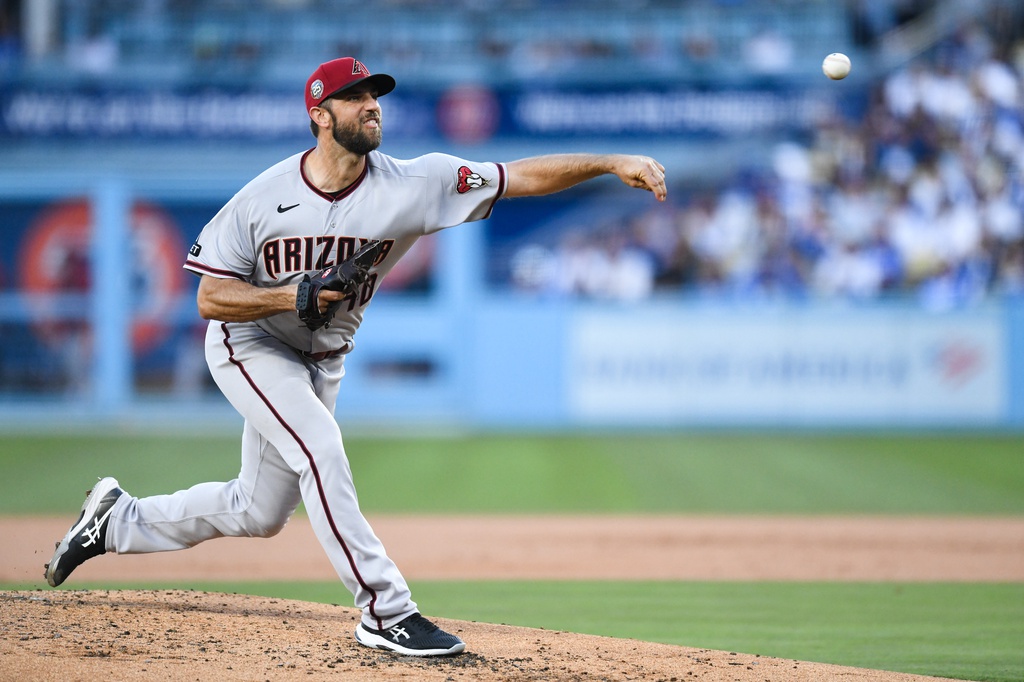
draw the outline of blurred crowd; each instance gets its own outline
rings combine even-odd
[[[358,54],[368,65],[432,86],[464,80],[492,83],[553,82],[633,82],[640,68],[648,80],[721,79],[724,73],[784,75],[802,65],[801,49],[817,50],[849,32],[843,4],[789,0],[513,0],[387,0],[372,6],[358,0],[107,0],[50,0],[29,13],[29,0],[0,0],[0,79],[132,80],[146,84],[217,83],[226,77],[232,82],[290,84],[294,72],[305,73],[309,65],[342,54]],[[873,0],[872,7],[904,3],[910,0]],[[885,19],[875,19],[871,27],[886,26]]]
[[[942,309],[970,305],[994,296],[1024,296],[1024,97],[1024,39],[999,43],[980,24],[966,28],[925,56],[892,73],[872,91],[867,113],[853,121],[839,117],[818,129],[808,142],[780,141],[769,171],[739,174],[723,186],[701,189],[675,188],[672,202],[595,230],[581,225],[566,230],[557,246],[528,244],[513,257],[512,280],[518,288],[553,295],[633,300],[668,291],[720,297],[800,299],[819,296],[870,299],[895,295],[916,297],[928,308]]]

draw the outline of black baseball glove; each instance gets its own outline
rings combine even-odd
[[[339,291],[351,295],[368,279],[368,271],[380,254],[383,243],[379,240],[371,240],[358,249],[350,258],[323,270],[314,276],[305,275],[303,280],[298,286],[296,298],[296,307],[299,317],[309,329],[314,331],[329,324],[342,301],[332,302],[324,313],[319,310],[319,294],[321,290]]]

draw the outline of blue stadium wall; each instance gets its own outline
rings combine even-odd
[[[656,427],[945,428],[1018,429],[1024,425],[1024,304],[1006,300],[938,312],[924,309],[916,301],[787,303],[711,302],[664,295],[639,303],[583,301],[537,297],[488,284],[486,269],[487,223],[476,223],[440,232],[433,246],[430,282],[424,291],[382,291],[370,306],[350,357],[336,415],[344,425],[388,428],[555,429]],[[64,424],[125,424],[145,428],[166,423],[232,420],[233,413],[209,382],[201,356],[203,322],[195,315],[194,278],[179,271],[187,245],[224,198],[189,186],[162,193],[162,203],[137,205],[140,183],[119,178],[80,182],[83,194],[54,193],[54,184],[23,178],[5,185],[5,286],[0,297],[0,357],[4,380],[0,409],[4,426]],[[69,242],[85,249],[87,289],[38,281],[49,254],[60,253],[67,270]],[[96,229],[84,237],[74,220],[85,203]],[[66,351],[84,328],[93,341],[74,352],[56,352],[58,342]],[[144,238],[126,239],[130,223],[145,224]],[[68,363],[80,372],[79,383],[67,381]]]

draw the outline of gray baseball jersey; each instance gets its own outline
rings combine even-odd
[[[296,349],[315,353],[351,349],[366,304],[385,275],[420,236],[454,225],[486,218],[505,188],[505,170],[502,164],[470,162],[437,152],[409,160],[399,160],[375,151],[368,155],[364,174],[336,199],[311,185],[302,171],[302,161],[309,152],[293,156],[266,170],[237,193],[201,232],[184,267],[194,272],[217,277],[234,277],[262,287],[299,282],[302,277],[341,261],[370,239],[382,239],[385,247],[362,291],[341,306],[329,327],[311,332],[292,311],[256,321],[259,326]]]
[[[294,311],[251,322],[210,322],[206,338],[206,359],[218,387],[244,418],[240,474],[233,481],[201,483],[178,493],[138,498],[123,494],[112,508],[105,548],[118,553],[145,553],[182,549],[219,536],[272,536],[281,530],[302,500],[314,531],[337,573],[361,609],[364,626],[379,630],[391,627],[417,610],[406,582],[362,514],[334,410],[347,352],[377,285],[417,238],[445,227],[487,217],[507,185],[504,165],[470,162],[438,153],[404,161],[375,152],[368,155],[364,175],[337,196],[326,195],[309,183],[302,170],[303,153],[269,168],[238,192],[205,227],[191,249],[184,267],[195,273],[221,278],[236,278],[264,288],[291,283],[347,257],[368,239],[382,239],[386,246],[361,290],[340,308],[329,328],[310,332]]]

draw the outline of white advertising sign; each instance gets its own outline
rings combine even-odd
[[[570,411],[575,417],[631,421],[772,419],[780,421],[869,422],[896,425],[905,420],[948,422],[988,421],[1002,418],[1006,405],[1004,330],[999,315],[984,313],[936,316],[920,312],[793,313],[755,316],[668,312],[626,319],[603,312],[581,312],[570,330],[567,379]]]

